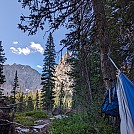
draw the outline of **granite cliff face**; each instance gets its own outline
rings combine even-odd
[[[62,57],[55,69],[55,89],[54,89],[56,93],[57,98],[54,100],[57,102],[55,102],[58,107],[60,104],[58,98],[59,97],[62,84],[63,84],[64,96],[63,102],[64,106],[70,107],[72,102],[72,94],[73,90],[71,86],[72,86],[73,82],[73,79],[71,78],[70,77],[68,74],[71,70],[71,66],[67,60],[71,58],[71,57],[68,52],[68,50]]]
[[[17,69],[18,83],[21,91],[23,92],[27,91],[27,89],[33,90],[38,89],[42,88],[41,87],[40,82],[41,84],[41,74],[37,71],[36,70],[31,68],[31,67],[27,65],[14,64],[12,65],[5,65],[4,68],[4,72],[6,79],[6,81],[3,85],[4,91],[4,93],[8,93],[6,92],[10,93],[13,87],[14,77],[15,79],[15,73]]]
[[[73,84],[73,78],[72,80],[68,74],[71,70],[71,66],[67,61],[70,57],[69,53],[67,51],[62,57],[55,69],[55,77],[56,75],[55,84],[55,90],[58,95],[61,89],[61,84],[62,82],[64,86],[63,88],[66,93],[65,97],[73,95],[72,94],[72,89],[71,85]]]

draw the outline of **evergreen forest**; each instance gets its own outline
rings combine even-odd
[[[123,94],[119,100],[119,96],[120,90],[126,87],[131,93],[130,99],[127,99],[128,103],[132,101],[131,105],[129,105],[132,120],[132,124],[129,122],[129,118],[126,115],[126,124],[134,125],[134,115],[131,109],[134,103],[131,98],[134,98],[134,51],[134,0],[18,0],[24,10],[28,10],[29,14],[24,14],[20,16],[20,21],[17,28],[19,29],[29,36],[37,35],[41,29],[44,33],[49,33],[47,40],[44,44],[45,47],[43,55],[43,65],[40,84],[42,88],[26,94],[20,91],[17,69],[12,78],[13,82],[11,93],[4,95],[3,83],[6,83],[6,78],[3,72],[4,64],[5,66],[6,56],[4,52],[2,40],[0,43],[0,134],[121,134],[133,134],[134,132],[133,127],[128,126],[128,130],[124,131],[121,125],[122,121],[121,110],[121,104],[120,100],[123,100]],[[62,46],[62,49],[58,53],[64,55],[64,49],[70,55],[63,64],[69,66],[70,70],[65,72],[67,79],[60,79],[56,75],[56,58],[57,54],[55,49],[56,45]],[[54,32],[63,27],[67,29],[67,33],[65,33],[65,39],[61,38],[60,44],[56,44],[55,41]],[[129,89],[129,84],[125,83],[125,77],[131,84]],[[69,89],[67,90],[67,80],[70,81]],[[49,24],[49,30],[45,27]],[[58,87],[59,91],[55,90],[55,87]],[[59,84],[55,84],[58,79]],[[128,112],[125,106],[125,112]],[[127,97],[129,98],[127,93],[125,92]],[[122,83],[120,87],[119,83]]]

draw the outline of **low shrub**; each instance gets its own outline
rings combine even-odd
[[[31,116],[31,117],[39,119],[40,118],[47,118],[48,117],[46,113],[42,111],[29,111],[31,112],[27,112],[26,111],[25,116]]]
[[[16,113],[15,116],[15,122],[19,123],[25,126],[33,126],[34,125],[34,121],[39,119],[46,118],[47,118],[47,114],[45,112],[41,111],[30,111],[30,112]]]
[[[15,122],[16,122],[25,126],[30,126],[34,125],[34,119],[32,117],[18,116],[16,117],[15,118]]]
[[[52,126],[50,129],[50,130],[52,133],[53,134],[117,134],[107,122],[102,119],[104,118],[98,118],[96,119],[91,116],[91,117],[88,116],[87,118],[82,115],[74,115],[68,118],[62,119],[57,119],[53,121]]]

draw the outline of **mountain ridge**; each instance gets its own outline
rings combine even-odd
[[[15,79],[15,73],[17,69],[18,82],[20,91],[22,92],[26,92],[28,88],[30,90],[40,89],[41,87],[40,82],[41,84],[41,74],[36,70],[32,68],[28,65],[17,64],[15,63],[11,65],[8,64],[4,65],[4,69],[3,70],[6,80],[6,81],[3,85],[4,92],[6,95],[6,93],[10,94],[13,87],[14,77]]]

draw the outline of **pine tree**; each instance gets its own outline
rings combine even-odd
[[[54,103],[54,97],[55,99],[54,94],[55,94],[53,90],[55,85],[54,75],[55,69],[55,48],[53,40],[52,33],[50,33],[47,41],[46,46],[44,53],[44,61],[43,59],[44,63],[43,68],[42,75],[41,79],[42,81],[41,85],[43,85],[43,87],[41,91],[42,107],[42,108],[47,110],[48,111],[52,111]]]
[[[74,57],[73,61],[74,59],[73,63],[72,70],[71,74],[74,79],[73,88],[73,92],[72,103],[72,107],[73,109],[77,109],[79,112],[81,108],[84,109],[83,104],[84,104],[84,100],[81,98],[85,98],[83,96],[82,89],[84,89],[83,85],[82,87],[83,83],[82,85],[82,79],[81,81],[82,77],[80,71],[80,63],[79,65],[80,61],[79,56],[76,60]]]
[[[13,88],[11,92],[13,95],[13,103],[17,102],[16,101],[16,97],[15,96],[17,92],[17,88],[19,87],[18,82],[17,70],[16,69],[14,81]]]
[[[24,100],[24,95],[23,92],[20,96],[19,101],[21,103],[19,103],[17,111],[20,112],[24,112],[25,111]]]
[[[48,1],[40,0],[42,1],[36,0],[26,1],[20,0],[21,4],[22,4],[22,8],[28,7],[29,11],[30,9],[30,14],[27,16],[24,15],[20,17],[21,19],[21,24],[19,24],[19,28],[25,32],[27,31],[30,35],[36,34],[38,30],[39,29],[40,29],[44,30],[46,22],[49,21],[50,26],[50,30],[53,29],[57,29],[62,25],[68,26],[68,21],[77,19],[79,22],[82,21],[82,27],[78,26],[79,28],[80,33],[84,33],[85,35],[89,35],[88,39],[92,39],[90,35],[93,35],[91,28],[93,25],[96,29],[97,33],[95,33],[95,37],[97,35],[96,39],[100,47],[101,68],[102,72],[103,78],[115,78],[115,71],[113,66],[109,60],[108,57],[111,51],[110,52],[111,43],[108,25],[107,19],[105,13],[105,4],[107,3],[102,0],[94,0],[86,1],[88,0],[78,1],[74,0],[70,1],[62,0],[56,1]],[[73,33],[81,38],[86,38],[83,35],[79,36],[79,33],[73,31],[69,33]],[[107,81],[104,81],[106,88],[107,88],[111,87],[111,83],[110,85]],[[70,42],[74,43],[72,38],[69,38]],[[82,15],[80,19],[76,17],[79,16]],[[71,31],[75,27],[70,27]],[[90,91],[90,83],[88,83]],[[81,32],[81,27],[84,30],[82,31]],[[65,44],[66,47],[69,44]],[[89,31],[90,32],[85,32],[85,31]],[[79,43],[76,47],[78,47]],[[71,23],[75,23],[75,20],[74,22]],[[28,25],[27,23],[28,20]],[[90,42],[89,45],[91,44]],[[90,93],[91,95],[91,90]]]
[[[37,89],[36,96],[36,104],[35,109],[38,110],[39,108],[39,94]]]
[[[60,109],[63,109],[63,100],[65,95],[64,86],[63,82],[61,82],[61,86],[59,94],[59,105]]]
[[[2,45],[2,41],[0,41],[0,99],[2,97],[3,93],[2,94],[3,90],[1,87],[1,86],[5,81],[5,75],[3,73],[3,69],[4,65],[3,65],[6,59],[5,57],[5,53],[3,53],[4,50]]]
[[[133,5],[132,1],[122,1],[110,0],[106,0],[108,1],[106,7],[106,12],[110,33],[112,45],[111,47],[112,55],[113,60],[115,61],[117,65],[121,70],[123,72],[132,80],[132,79],[134,80],[131,76],[134,74],[130,72],[132,71],[134,59],[133,52],[134,54],[133,38],[134,40],[133,25],[134,21],[133,16],[133,9],[134,3]]]
[[[5,98],[5,100],[7,104],[11,104],[10,101],[10,97],[7,91]]]
[[[34,106],[33,101],[31,96],[28,97],[27,107],[27,111],[31,111],[34,110]]]
[[[77,112],[85,111],[87,107],[87,103],[88,104],[85,95],[86,97],[87,93],[85,87],[86,83],[85,82],[83,79],[82,75],[81,71],[82,73],[81,68],[82,70],[81,66],[80,61],[81,63],[80,58],[80,54],[76,52],[74,52],[71,59],[69,61],[71,65],[71,72],[69,74],[70,76],[73,80],[72,88],[73,88],[72,104],[72,108],[76,110],[77,110]]]

